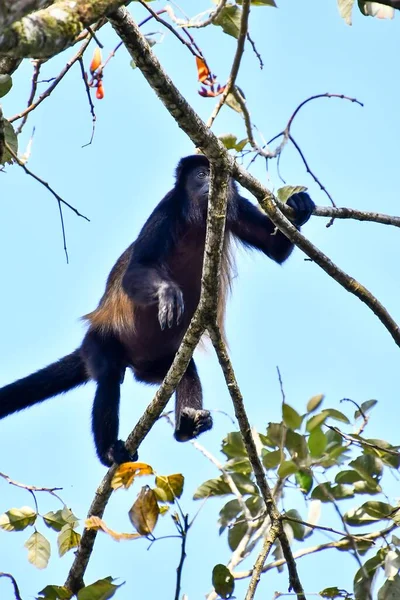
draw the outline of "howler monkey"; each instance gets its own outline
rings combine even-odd
[[[172,362],[199,301],[206,227],[206,217],[210,175],[207,157],[196,155],[182,158],[177,167],[175,185],[154,210],[134,242],[117,261],[108,278],[105,292],[97,308],[84,317],[90,325],[80,348],[44,369],[0,389],[0,418],[67,391],[92,379],[97,383],[92,414],[92,426],[97,455],[104,465],[132,460],[122,441],[118,439],[120,388],[127,366],[132,370],[137,380],[154,384],[162,381]],[[279,264],[286,261],[294,246],[272,223],[266,215],[247,200],[240,196],[235,182],[230,180],[226,228],[221,275],[221,289],[218,314],[221,327],[223,323],[226,293],[230,275],[229,243],[232,236],[247,246],[261,251]],[[189,440],[212,427],[210,412],[203,409],[201,385],[193,357],[176,390],[176,412],[175,437],[179,442]],[[298,228],[308,220],[314,208],[314,203],[306,193],[302,192],[291,196],[287,203],[294,209],[294,223]]]

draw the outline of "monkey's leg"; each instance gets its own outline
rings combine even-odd
[[[212,419],[209,411],[203,409],[201,384],[193,358],[192,358],[183,377],[176,390],[176,422],[174,435],[176,440],[182,442],[192,439],[202,433],[212,428]]]
[[[104,466],[110,466],[115,462],[119,464],[137,459],[137,453],[132,457],[126,449],[123,441],[118,439],[119,419],[120,386],[124,378],[125,366],[123,359],[123,349],[119,342],[111,336],[105,336],[92,331],[87,334],[83,344],[83,350],[91,376],[97,382],[97,387],[92,410],[92,428],[97,455]]]

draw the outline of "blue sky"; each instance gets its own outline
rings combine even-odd
[[[21,152],[36,127],[29,167],[91,219],[89,223],[64,210],[70,265],[65,263],[57,204],[46,190],[14,166],[1,175],[0,230],[2,289],[0,300],[2,320],[0,386],[23,376],[74,350],[80,343],[85,329],[79,318],[97,305],[108,273],[118,256],[133,241],[151,210],[173,184],[173,171],[180,157],[193,152],[192,145],[160,103],[138,70],[130,69],[128,52],[121,48],[105,72],[105,100],[96,103],[97,125],[93,145],[82,149],[91,134],[91,118],[78,66],[74,67],[54,93],[30,117],[19,142]],[[244,91],[254,121],[267,139],[282,129],[297,105],[308,96],[329,91],[357,97],[365,108],[335,99],[316,100],[302,110],[291,129],[310,165],[339,205],[399,215],[398,172],[398,141],[400,137],[398,52],[400,20],[382,22],[356,14],[351,29],[339,17],[335,2],[279,0],[280,9],[253,8],[250,21],[252,36],[265,62],[261,72],[256,57],[247,46],[238,83]],[[237,256],[238,275],[228,309],[227,326],[231,355],[251,422],[262,432],[269,421],[279,420],[281,399],[275,366],[281,369],[287,401],[301,413],[311,395],[325,393],[327,406],[343,409],[339,399],[349,397],[360,403],[373,397],[378,400],[367,434],[398,443],[398,348],[374,315],[297,250],[282,268],[262,256],[240,250]],[[92,384],[0,422],[0,470],[16,480],[42,486],[63,486],[62,498],[83,519],[104,470],[95,457],[90,431],[90,412],[94,388]],[[400,322],[398,262],[399,229],[376,224],[339,221],[326,230],[326,219],[314,217],[304,228],[305,235],[346,271],[369,288]],[[146,553],[147,542],[115,543],[100,534],[87,574],[87,583],[108,575],[127,581],[116,597],[173,597],[180,542],[173,540],[159,541]],[[219,474],[192,446],[175,444],[168,424],[158,422],[141,447],[140,456],[162,474],[182,472],[186,479],[182,508],[193,515],[199,506],[190,500],[198,484]],[[211,567],[230,558],[225,536],[218,537],[217,518],[222,502],[210,499],[191,530],[183,586],[190,599],[202,597],[211,586]],[[58,559],[54,542],[54,554],[46,571],[38,571],[25,560],[23,544],[30,533],[0,535],[0,569],[14,574],[26,599],[50,583],[63,584],[73,555]],[[169,33],[155,50],[168,73],[204,120],[208,118],[214,102],[198,96],[193,56]],[[330,552],[299,561],[300,576],[308,593],[333,585],[349,589],[356,566],[345,554]],[[234,414],[213,349],[196,354],[207,406]],[[228,75],[236,41],[211,28],[195,32],[196,39],[221,83]],[[126,379],[122,392],[121,435],[127,436],[156,390]],[[317,205],[329,201],[308,176],[295,150],[286,148],[280,166],[287,183],[306,185]],[[8,117],[24,108],[30,89],[31,66],[28,61],[17,71],[12,92],[4,99],[3,110]],[[118,530],[130,531],[127,514],[134,497],[133,491],[114,494],[106,513],[106,523]],[[241,117],[226,107],[215,122],[214,132],[246,137]],[[234,427],[225,416],[216,414],[214,429],[199,441],[218,456],[221,438]],[[28,493],[0,483],[1,510],[32,503]],[[261,581],[259,597],[272,598],[274,590],[286,591],[287,575],[271,573]],[[261,159],[251,171],[272,189],[281,186],[273,163],[268,174]],[[43,79],[56,75],[75,50],[71,49],[43,67]],[[107,54],[119,41],[109,27],[99,34]],[[58,509],[54,499],[40,495],[40,512]],[[11,598],[10,584],[0,579],[0,598]],[[173,533],[173,525],[164,520],[158,533]],[[130,8],[139,22],[144,11],[133,3]],[[396,480],[389,487],[392,499],[399,495]],[[331,514],[323,512],[321,523],[332,526]],[[296,496],[297,507],[306,517],[306,504]],[[237,584],[237,598],[243,597],[244,584]],[[149,23],[145,33],[161,29]],[[198,13],[210,4],[197,2]],[[192,3],[181,2],[188,12]]]

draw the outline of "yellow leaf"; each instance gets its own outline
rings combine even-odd
[[[123,486],[127,490],[132,484],[135,478],[139,476],[148,475],[152,475],[154,472],[151,466],[145,463],[137,462],[128,462],[119,466],[114,475],[111,484],[112,488],[116,490]]]

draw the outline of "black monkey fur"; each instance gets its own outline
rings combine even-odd
[[[94,379],[97,385],[92,414],[92,426],[97,455],[105,466],[134,459],[127,451],[123,442],[118,439],[120,388],[126,368],[131,368],[136,379],[148,383],[161,383],[170,366],[199,301],[205,237],[207,202],[209,187],[209,162],[205,156],[196,155],[182,158],[177,167],[175,186],[160,202],[148,219],[135,242],[122,254],[109,275],[105,292],[97,309],[85,317],[90,325],[80,348],[44,369],[0,389],[0,419]],[[278,263],[284,263],[294,246],[272,223],[266,215],[247,200],[240,196],[235,182],[231,179],[230,183],[221,279],[219,319],[222,328],[227,288],[230,274],[229,241],[232,236],[247,246],[259,250]],[[193,357],[176,391],[176,414],[175,437],[179,442],[188,440],[213,427],[209,411],[203,409],[201,385]],[[287,204],[295,210],[294,224],[299,227],[308,220],[314,209],[314,202],[302,191],[290,197]]]

